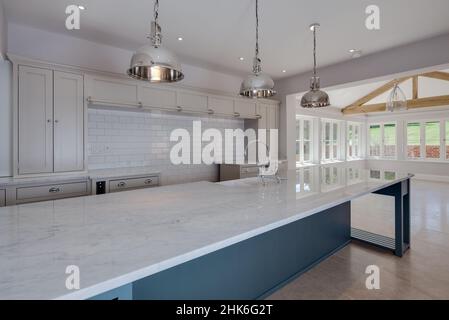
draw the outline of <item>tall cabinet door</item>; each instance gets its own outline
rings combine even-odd
[[[55,71],[54,74],[54,172],[61,172],[78,171],[83,170],[84,164],[84,112],[83,75]]]
[[[53,75],[51,70],[24,66],[19,66],[19,79],[18,116],[19,120],[18,135],[18,148],[19,174],[49,173],[53,171]]]

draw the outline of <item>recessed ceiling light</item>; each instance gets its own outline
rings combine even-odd
[[[183,41],[183,38],[182,37],[178,37],[178,41]]]
[[[78,8],[81,10],[85,10],[86,9],[85,6],[79,5],[78,4]]]
[[[240,57],[239,59],[240,61],[244,61],[245,60],[244,57]]]
[[[286,70],[282,70],[282,73],[286,73],[287,71]]]
[[[362,53],[363,52],[359,49],[350,49],[349,52],[349,54],[350,52],[353,58],[357,58],[361,57]]]

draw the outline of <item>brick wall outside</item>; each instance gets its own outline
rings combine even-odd
[[[440,146],[426,146],[426,158],[433,159],[439,159],[440,157]],[[416,145],[414,146],[408,146],[407,153],[408,157],[411,158],[419,158],[420,156],[420,146]],[[447,146],[446,149],[446,159],[449,159],[449,146]]]

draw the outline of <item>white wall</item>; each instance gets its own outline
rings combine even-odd
[[[37,29],[31,27],[20,25],[10,23],[8,27],[8,52],[29,58],[104,71],[124,74],[129,65],[133,53],[132,51],[93,42],[82,39],[60,34]],[[227,74],[191,65],[182,64],[183,71],[185,75],[185,79],[180,84],[182,85],[213,90],[237,95],[242,79],[241,77]]]
[[[8,33],[7,29],[7,24],[5,12],[2,0],[0,0],[0,60],[5,59],[5,55],[7,51],[7,33]]]

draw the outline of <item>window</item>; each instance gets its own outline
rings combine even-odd
[[[313,129],[312,131],[313,124],[312,119],[297,119],[296,126],[296,160],[298,164],[312,163],[312,143]]]
[[[395,123],[387,123],[385,124],[373,124],[369,126],[369,130],[368,134],[369,140],[369,154],[371,157],[388,158],[395,158],[397,155],[396,149],[397,141],[397,132]]]
[[[350,159],[356,159],[360,158],[361,142],[360,134],[361,130],[360,128],[361,128],[360,124],[352,123],[348,123],[347,140],[347,158]]]
[[[391,158],[396,157],[396,124],[385,124],[384,127],[383,151],[383,156]]]
[[[427,121],[418,121],[408,122],[406,126],[407,130],[407,141],[406,158],[413,160],[449,160],[449,121],[431,120]]]
[[[432,122],[425,122],[425,155],[427,159],[440,159],[440,142],[440,121],[434,121]]]
[[[330,120],[322,120],[322,161],[335,161],[339,159],[339,122]]]
[[[421,132],[420,126],[421,128],[420,123],[412,122],[414,123],[408,123],[407,126],[407,158],[414,159],[421,158],[421,151],[420,130]]]
[[[379,125],[370,125],[369,130],[369,155],[373,157],[380,157],[381,134],[381,126]]]

